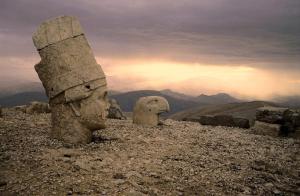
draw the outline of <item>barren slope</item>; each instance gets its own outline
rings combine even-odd
[[[251,120],[255,119],[256,109],[265,106],[276,106],[276,104],[270,102],[260,101],[253,101],[253,102],[231,103],[226,104],[216,105],[203,106],[185,110],[180,112],[178,112],[168,117],[175,120],[180,120],[196,118],[200,116],[207,115],[214,115],[227,114],[235,116],[240,117],[246,118]]]
[[[231,128],[202,126],[197,123],[167,120],[165,126],[150,128],[134,125],[130,121],[108,120],[108,128],[95,134],[95,142],[87,145],[74,146],[64,145],[60,142],[49,138],[47,133],[50,129],[49,115],[29,115],[5,110],[6,116],[0,122],[1,146],[0,153],[0,195],[11,193],[16,193],[20,195],[64,195],[68,194],[85,195],[206,195],[268,195],[277,194],[294,195],[299,194],[300,179],[299,140],[256,135],[252,134],[250,130],[235,129]]]

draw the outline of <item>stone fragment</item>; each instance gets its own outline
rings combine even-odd
[[[256,115],[256,120],[262,122],[281,125],[280,126],[280,128],[279,135],[284,136],[289,136],[298,135],[294,133],[297,131],[296,130],[300,127],[300,112],[296,110],[292,110],[287,108],[269,107],[258,108]]]
[[[31,102],[29,106],[26,107],[25,112],[29,114],[40,113],[49,113],[51,112],[49,104],[47,103],[40,102],[34,101],[35,102]]]
[[[41,57],[41,61],[34,67],[39,77],[42,82],[49,100],[52,115],[52,127],[51,136],[67,143],[87,143],[92,141],[92,131],[105,127],[105,121],[107,114],[108,105],[107,98],[107,88],[105,75],[101,68],[97,63],[92,51],[83,32],[79,22],[75,17],[69,16],[63,16],[48,20],[41,24],[37,30],[33,35],[33,41]]]
[[[195,121],[196,121],[203,125],[220,126],[237,127],[242,128],[246,128],[246,129],[250,128],[250,124],[249,119],[244,118],[234,117],[230,115],[215,115],[217,116],[209,115],[204,115],[206,116],[201,116],[197,119],[192,120]]]
[[[168,112],[170,109],[168,102],[165,98],[158,96],[149,96],[145,97],[141,97],[136,103],[133,110],[133,123],[138,124],[153,126],[157,126],[159,123],[159,116],[161,113]]]
[[[109,102],[110,106],[108,110],[108,115],[107,117],[112,119],[116,119],[125,120],[126,118],[126,116],[124,115],[122,110],[120,106],[116,100],[114,99],[110,99]]]
[[[283,122],[283,115],[288,109],[289,108],[271,107],[260,107],[262,108],[258,108],[256,112],[256,120],[267,123],[276,124],[282,124]]]
[[[274,137],[279,136],[280,132],[280,125],[278,124],[273,124],[257,121],[255,121],[255,123],[253,127],[252,126],[252,130],[253,130],[255,134],[262,135],[267,135],[272,136]]]

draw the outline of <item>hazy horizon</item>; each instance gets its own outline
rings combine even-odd
[[[267,0],[263,1],[257,0],[248,1],[232,0],[208,0],[198,1],[194,0],[178,1],[167,0],[163,1],[129,0],[118,1],[114,0],[92,1],[67,0],[63,1],[53,0],[26,0],[5,0],[0,3],[0,68],[1,85],[10,85],[17,81],[39,81],[33,67],[38,62],[40,58],[32,42],[31,36],[41,22],[47,19],[62,15],[74,15],[80,20],[96,58],[106,74],[110,89],[125,91],[147,89],[159,90],[168,89],[191,95],[227,93],[239,98],[263,99],[268,100],[275,96],[300,95],[300,25],[298,19],[300,15],[300,1],[294,0]]]

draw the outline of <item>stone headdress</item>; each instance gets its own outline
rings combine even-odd
[[[105,73],[97,63],[92,51],[85,37],[79,21],[75,17],[67,16],[62,16],[44,22],[41,24],[33,36],[33,41],[42,59],[35,67],[39,77],[42,82],[50,101],[60,94],[64,94],[64,99],[58,101],[67,103],[83,99],[89,97],[93,91],[98,88],[106,85]]]

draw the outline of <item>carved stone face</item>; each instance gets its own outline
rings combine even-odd
[[[52,126],[51,137],[70,143],[89,143],[92,139],[92,132],[95,130],[105,128],[105,122],[108,106],[106,77],[100,65],[98,65],[78,20],[76,18],[68,16],[62,16],[42,22],[33,36],[33,41],[41,57],[41,61],[34,66],[49,98],[49,102],[52,110]]]
[[[134,108],[133,115],[133,123],[154,126],[158,125],[159,121],[159,114],[166,112],[170,110],[168,102],[165,98],[158,96],[149,96],[147,97],[143,97],[138,100]]]
[[[85,125],[88,129],[93,130],[101,129],[105,128],[105,122],[108,111],[107,111],[109,107],[107,95],[107,89],[105,88],[98,88],[93,92],[91,96],[85,99],[81,100],[79,112],[80,112],[80,122]]]

